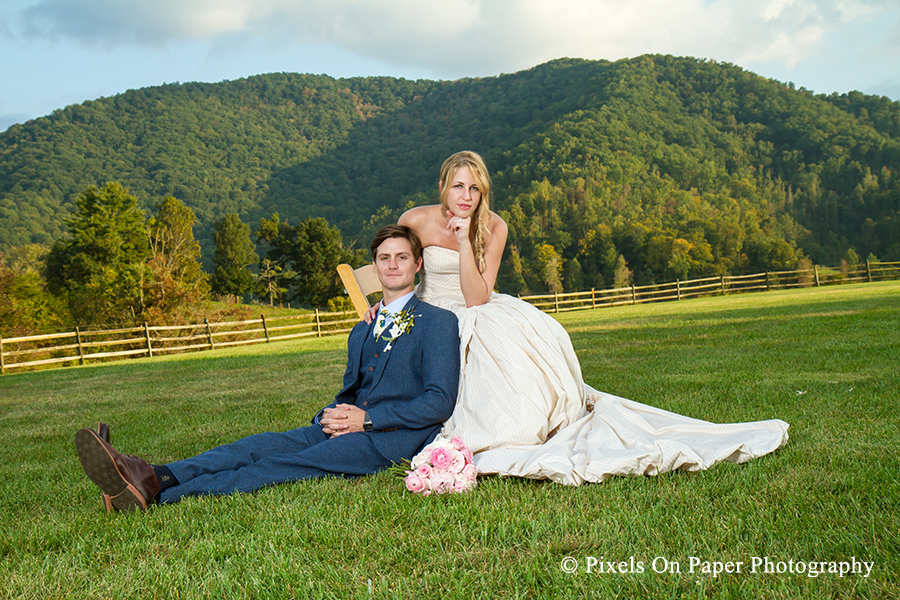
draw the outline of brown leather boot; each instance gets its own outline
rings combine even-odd
[[[111,443],[110,432],[109,427],[106,423],[98,422],[96,430],[100,439],[109,444]],[[103,508],[106,513],[119,512],[113,507],[110,495],[102,491],[101,496],[101,503]]]
[[[131,455],[122,454],[114,450],[111,445],[102,440],[96,431],[86,428],[76,432],[76,446],[84,471],[93,482],[109,495],[112,507],[120,511],[145,510],[159,491],[159,483],[151,466],[141,458]]]

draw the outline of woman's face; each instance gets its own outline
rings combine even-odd
[[[448,182],[449,189],[446,197],[448,208],[454,215],[463,218],[467,218],[472,217],[481,199],[481,192],[468,167],[463,166],[458,169]]]

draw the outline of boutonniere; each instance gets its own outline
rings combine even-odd
[[[390,331],[381,335],[381,339],[385,340],[388,342],[383,351],[389,351],[392,347],[393,342],[397,340],[402,335],[410,331],[414,325],[415,318],[422,315],[416,314],[408,309],[404,309],[393,316]]]

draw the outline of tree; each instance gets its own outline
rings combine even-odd
[[[43,288],[38,274],[30,270],[18,273],[7,266],[10,260],[0,253],[0,337],[24,336],[58,330],[69,324],[70,317],[64,303],[50,294]]]
[[[611,281],[616,264],[617,252],[614,244],[612,231],[608,225],[599,224],[585,233],[579,244],[579,255],[583,258],[579,262],[582,266],[586,275],[592,286],[603,287]]]
[[[671,244],[671,256],[667,266],[667,272],[672,273],[677,279],[686,280],[693,265],[691,258],[691,254],[694,248],[693,244],[686,240],[679,238],[675,238]]]
[[[148,277],[143,284],[144,319],[153,322],[178,318],[184,310],[196,306],[207,299],[209,290],[208,277],[202,270],[199,260],[201,252],[199,244],[194,237],[193,228],[196,218],[192,210],[172,196],[166,198],[157,206],[157,216],[148,222],[148,234],[151,252]]]
[[[255,246],[250,237],[250,226],[242,222],[237,214],[231,213],[216,223],[214,236],[215,246],[215,267],[210,284],[213,292],[220,295],[240,296],[254,290],[256,281],[254,275],[246,268],[257,262],[259,258],[255,250]]]
[[[613,287],[617,289],[627,287],[631,285],[633,275],[632,271],[628,269],[626,261],[623,256],[619,255],[617,259],[613,279]]]
[[[497,287],[505,293],[516,294],[522,293],[526,288],[526,284],[523,269],[523,262],[520,255],[518,247],[514,244],[509,244],[508,260],[502,261],[500,267],[497,280]]]
[[[296,226],[290,226],[286,221],[281,223],[276,212],[271,220],[261,219],[257,237],[258,241],[264,240],[270,245],[265,257],[291,271],[291,277],[285,276],[283,281],[292,293],[290,299],[314,306],[324,306],[330,298],[340,295],[343,288],[338,280],[336,269],[339,264],[348,263],[355,267],[366,263],[366,250],[351,251],[343,246],[341,235],[336,227],[331,227],[324,218],[308,218]]]
[[[573,258],[565,262],[564,269],[564,275],[565,289],[572,291],[579,291],[584,287],[584,283],[582,269],[580,263],[577,258]]]
[[[6,253],[6,264],[8,268],[18,275],[23,275],[31,273],[39,275],[45,271],[47,256],[50,250],[49,246],[42,244],[28,244],[24,246],[18,246],[10,248]]]
[[[258,279],[262,293],[269,298],[269,306],[274,306],[274,301],[281,298],[283,294],[287,291],[287,288],[281,287],[280,280],[289,275],[283,273],[282,267],[268,258],[264,258],[260,263],[260,273]]]
[[[52,293],[65,296],[76,321],[84,325],[134,324],[142,312],[142,283],[146,277],[146,261],[151,252],[143,212],[138,208],[136,198],[117,182],[108,182],[101,190],[92,185],[77,197],[75,215],[66,220],[69,237],[54,243],[47,260],[47,283]]]
[[[562,284],[560,280],[563,266],[561,258],[552,245],[548,244],[543,244],[538,250],[538,254],[537,259],[540,266],[541,281],[546,284],[549,291],[553,293],[562,291]]]

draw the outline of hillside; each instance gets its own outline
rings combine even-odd
[[[858,255],[900,260],[900,103],[860,94],[822,97],[757,76],[734,65],[667,56],[646,56],[616,62],[561,59],[522,72],[487,78],[441,82],[378,78],[345,79],[282,73],[213,84],[175,84],[137,90],[67,108],[0,133],[0,248],[35,242],[49,243],[63,235],[72,199],[87,186],[113,180],[124,183],[148,210],[167,195],[174,195],[196,211],[200,224],[197,230],[208,266],[213,222],[234,211],[253,226],[274,212],[293,223],[308,216],[324,216],[351,240],[396,217],[406,204],[433,201],[438,167],[445,156],[464,147],[484,154],[494,174],[495,204],[511,225],[511,252],[500,282],[510,291],[540,287],[549,254],[539,255],[540,247],[550,244],[567,285],[610,285],[616,257],[622,256],[639,281],[789,264],[806,255],[818,262],[836,262],[853,246]]]

